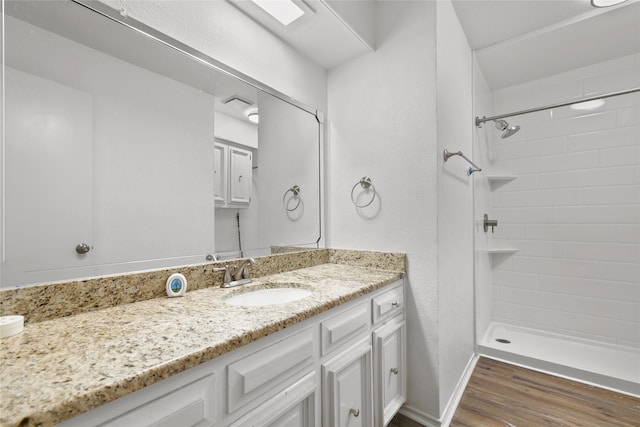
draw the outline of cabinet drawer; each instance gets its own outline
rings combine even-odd
[[[310,328],[295,335],[254,353],[228,366],[228,411],[232,412],[252,400],[279,386],[284,386],[299,373],[313,364],[314,360],[314,336]]]
[[[374,324],[378,324],[380,322],[401,312],[404,306],[404,301],[403,286],[401,285],[384,293],[376,297],[372,300],[373,320]]]
[[[229,427],[261,426],[288,426],[311,427],[315,426],[316,417],[315,406],[315,398],[319,388],[316,379],[316,373],[315,371],[308,374],[298,381],[277,394],[241,418],[229,425]]]
[[[215,425],[215,397],[215,375],[209,375],[203,378],[156,399],[125,414],[100,425],[106,427],[116,427],[143,426],[162,427],[211,426]]]
[[[321,329],[322,356],[326,355],[335,349],[348,342],[352,342],[360,336],[369,331],[370,319],[368,304],[364,303],[350,309],[342,313],[336,315],[322,322]]]

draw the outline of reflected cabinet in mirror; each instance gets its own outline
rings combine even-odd
[[[3,243],[2,288],[205,262],[214,256],[221,259],[265,255],[291,247],[316,247],[321,240],[320,159],[322,127],[315,112],[156,31],[101,4],[66,1],[6,1],[4,8],[4,74]]]

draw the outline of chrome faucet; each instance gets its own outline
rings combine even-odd
[[[214,268],[213,272],[224,271],[224,275],[223,282],[221,286],[223,288],[233,287],[251,283],[252,281],[250,277],[249,264],[253,265],[257,264],[253,258],[249,258],[241,261],[240,265],[234,266],[225,265],[223,268]]]

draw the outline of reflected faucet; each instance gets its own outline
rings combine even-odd
[[[233,287],[251,283],[252,279],[250,277],[249,264],[255,266],[256,262],[252,257],[241,261],[239,265],[235,266],[231,266],[227,265],[222,268],[214,268],[213,271],[224,271],[224,275],[223,282],[221,286],[223,288]]]

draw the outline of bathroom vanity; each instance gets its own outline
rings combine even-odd
[[[405,401],[406,380],[403,272],[347,263],[330,262],[259,277],[252,284],[230,289],[211,287],[189,292],[182,298],[157,298],[30,324],[22,334],[0,341],[5,363],[2,367],[1,425],[54,425],[63,421],[64,426],[105,425],[109,426],[154,425],[240,426],[249,425],[350,426],[385,426]],[[295,288],[309,290],[311,295],[296,301],[251,307],[228,303],[236,295],[272,288]],[[268,259],[296,256],[291,254],[259,258],[257,268]]]

